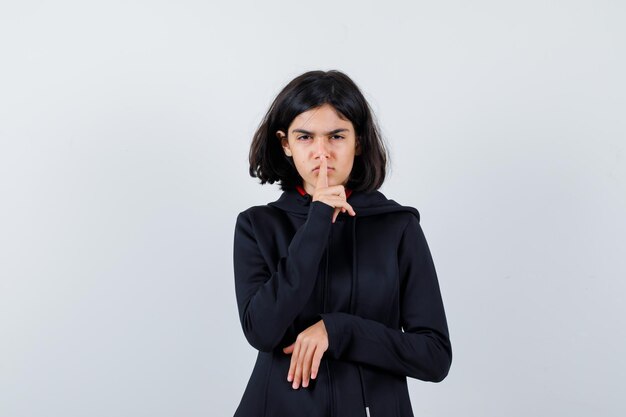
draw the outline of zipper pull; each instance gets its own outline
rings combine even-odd
[[[369,407],[367,406],[365,407],[366,415],[368,417],[370,417]]]

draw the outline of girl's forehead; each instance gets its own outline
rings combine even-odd
[[[342,116],[335,108],[328,104],[323,104],[325,105],[310,109],[302,113],[295,117],[291,124],[290,129],[311,129],[316,128],[325,129],[331,126],[338,128],[352,128],[352,122]]]

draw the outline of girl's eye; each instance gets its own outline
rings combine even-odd
[[[333,135],[332,138],[335,139],[344,139],[344,137],[340,135]]]
[[[299,140],[306,140],[310,138],[310,136],[308,135],[302,135],[297,138]]]

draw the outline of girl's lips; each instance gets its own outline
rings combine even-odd
[[[317,172],[319,171],[319,167],[317,167],[313,169],[312,172]],[[327,169],[328,171],[333,170],[335,169],[332,167],[327,167]]]

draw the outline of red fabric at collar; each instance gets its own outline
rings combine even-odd
[[[298,185],[297,184],[296,188],[299,193],[303,196],[305,196],[307,193],[302,186]],[[352,192],[352,190],[347,188],[345,189],[346,193],[346,199],[349,198]]]

